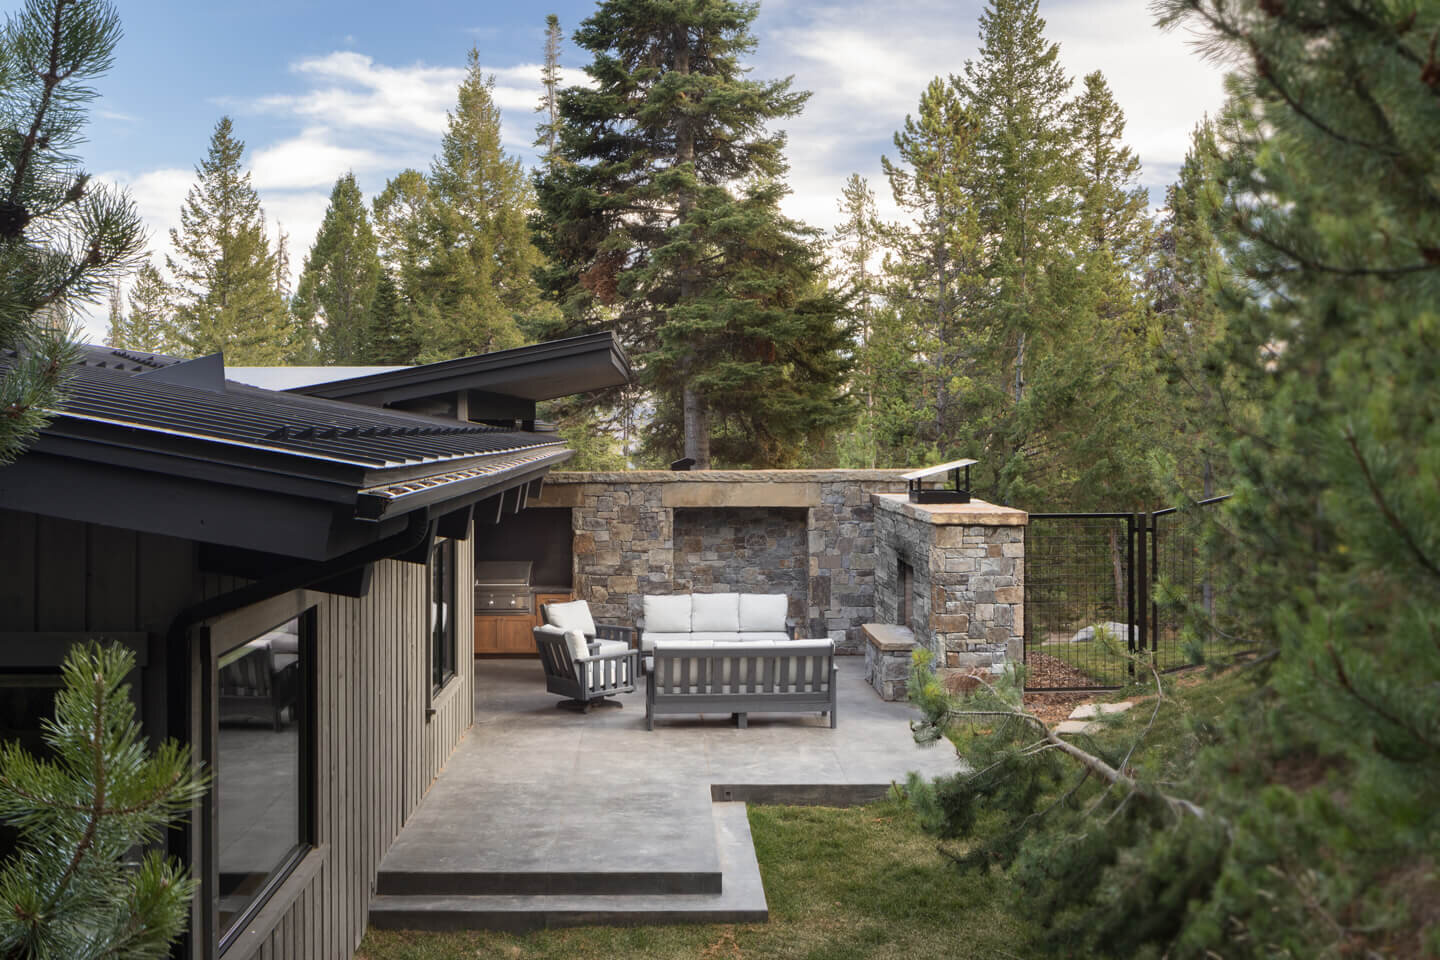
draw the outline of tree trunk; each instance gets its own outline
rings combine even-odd
[[[683,393],[684,456],[695,459],[694,469],[710,469],[710,436],[708,412],[701,397],[694,388],[687,386]]]
[[[683,390],[683,413],[684,455],[695,460],[694,469],[710,469],[710,427],[708,413],[703,398],[688,384],[694,374],[695,358],[693,352],[683,367],[686,384]],[[695,155],[694,131],[688,118],[682,113],[676,124],[676,166],[693,163]],[[687,75],[690,71],[690,57],[688,33],[683,27],[673,33],[674,49],[673,68],[676,74]],[[679,265],[679,302],[688,303],[695,297],[694,265],[687,262]],[[694,196],[688,191],[682,191],[678,199],[678,222],[685,223],[694,206]]]

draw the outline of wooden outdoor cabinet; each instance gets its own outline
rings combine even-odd
[[[540,624],[540,604],[567,601],[573,597],[569,592],[536,593],[534,607],[530,613],[481,615],[474,618],[474,653],[478,656],[505,655],[538,655],[531,629]]]

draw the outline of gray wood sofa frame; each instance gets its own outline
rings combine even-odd
[[[833,641],[800,641],[776,645],[740,642],[707,649],[661,643],[654,649],[654,664],[647,683],[646,730],[653,730],[655,716],[666,714],[733,713],[740,728],[748,728],[748,712],[815,712],[829,716],[831,729],[837,727],[837,671]]]
[[[545,675],[547,691],[568,698],[557,705],[573,707],[588,713],[593,706],[617,694],[635,692],[639,663],[639,651],[631,647],[600,654],[600,640],[590,640],[587,646],[590,655],[574,658],[562,632],[537,626],[532,631]],[[608,701],[617,707],[624,706],[616,701]]]

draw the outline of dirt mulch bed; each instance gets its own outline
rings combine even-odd
[[[1052,687],[1092,685],[1094,679],[1065,661],[1031,649],[1027,654],[1027,682],[1039,686]],[[1047,692],[1026,690],[1023,701],[1027,710],[1048,724],[1052,725],[1066,719],[1076,706],[1096,700],[1104,691]]]

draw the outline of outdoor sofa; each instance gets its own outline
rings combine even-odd
[[[673,642],[702,643],[725,643],[794,640],[794,629],[787,624],[788,597],[783,594],[716,593],[657,596],[646,595],[642,597],[643,628],[639,630],[639,648],[644,656],[646,672],[651,670],[655,644]]]
[[[653,665],[647,683],[646,728],[653,731],[655,716],[663,714],[734,714],[740,728],[747,728],[749,712],[777,713],[814,712],[829,716],[831,728],[836,727],[837,675],[833,640],[827,639],[810,640],[753,640],[749,641],[665,640],[652,648]]]

